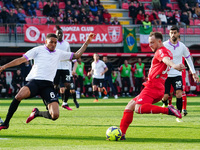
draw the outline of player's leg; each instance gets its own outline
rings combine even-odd
[[[183,107],[182,108],[183,114],[185,117],[188,113],[187,112],[186,105],[187,107],[187,103],[186,90],[186,83],[185,78],[181,79],[183,80],[183,94],[182,92],[183,105],[182,103]]]
[[[94,102],[98,102],[98,98],[99,94],[98,96],[98,90],[97,85],[99,84],[98,79],[94,78],[93,79],[92,84],[93,94],[95,95],[95,99]]]
[[[76,98],[75,84],[74,83],[73,77],[71,77],[70,91],[71,94],[73,98],[74,103],[76,106],[76,108],[79,108],[79,104]]]
[[[84,93],[83,92],[83,77],[81,76],[77,77],[79,78],[80,89],[81,97],[85,97]]]
[[[127,89],[127,96],[130,97],[131,97],[130,90],[131,85],[130,82],[130,78],[128,77],[126,77]]]
[[[125,90],[124,92],[125,84],[126,82],[124,77],[121,77],[122,88],[121,92],[121,96],[124,97],[125,97]]]
[[[168,77],[165,82],[165,93],[163,99],[162,97],[163,107],[167,107],[168,105],[168,99],[170,94],[171,86],[171,79],[172,78]]]
[[[134,111],[136,102],[133,100],[129,101],[129,102],[125,108],[122,119],[121,120],[120,124],[120,128],[122,132],[122,136],[121,140],[125,140],[125,135],[128,128],[131,123],[132,123]]]
[[[103,86],[106,90],[108,86],[108,76],[105,76],[103,84]],[[103,99],[108,99],[108,95],[104,95]],[[101,91],[103,91],[102,88]]]
[[[70,91],[71,81],[70,71],[68,70],[62,70],[61,77],[61,82],[64,83],[64,88],[65,86],[64,94],[62,91],[62,95],[61,93],[63,102],[62,104],[62,107],[68,110],[73,110],[69,107],[68,102],[67,104],[70,95]]]
[[[112,75],[108,76],[108,81],[110,88],[111,86],[112,92],[114,95],[115,99],[119,98],[118,97],[117,92],[112,82],[112,77],[110,76]]]
[[[8,111],[6,118],[3,124],[1,125],[0,126],[0,130],[2,129],[6,129],[10,126],[9,125],[10,120],[17,109],[21,101],[22,100],[26,98],[30,97],[30,92],[31,94],[29,87],[25,86],[23,86],[17,94],[11,103],[9,108]]]
[[[26,121],[26,123],[28,123],[33,120],[33,119],[37,117],[41,117],[53,120],[56,120],[59,116],[59,102],[57,96],[56,96],[54,87],[50,84],[47,83],[46,86],[41,86],[39,93],[42,98],[45,105],[46,105],[47,111],[40,111],[36,108],[34,108],[32,112],[29,116]]]

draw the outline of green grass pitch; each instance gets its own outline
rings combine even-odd
[[[60,117],[58,120],[54,121],[42,118],[37,118],[28,124],[24,123],[34,107],[38,107],[40,111],[45,111],[45,107],[41,99],[35,99],[23,100],[14,116],[11,120],[9,129],[0,131],[0,149],[5,150],[49,150],[53,149],[58,150],[64,149],[65,150],[108,150],[115,150],[120,149],[129,150],[196,150],[200,149],[200,97],[188,97],[188,107],[187,105],[188,115],[183,118],[183,123],[177,123],[174,116],[171,116],[159,114],[134,114],[133,121],[128,130],[126,135],[127,141],[107,141],[105,133],[108,127],[113,126],[119,126],[123,113],[125,107],[130,98],[120,98],[116,100],[112,98],[106,99],[107,100],[100,99],[98,103],[93,103],[93,99],[79,99],[80,109],[76,109],[71,99],[69,100],[69,104],[73,110],[72,111],[68,111],[60,107]],[[0,99],[0,117],[4,120],[9,106],[11,102],[11,99]],[[161,103],[157,103],[157,105],[162,105]],[[174,97],[172,101],[176,101]]]

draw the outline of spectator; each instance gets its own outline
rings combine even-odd
[[[142,24],[142,23],[144,20],[144,13],[143,15],[142,11],[141,9],[137,15],[137,19],[136,23],[138,24]]]
[[[107,18],[108,22],[110,22],[111,16],[107,9],[105,9],[103,15],[104,23],[106,18]]]
[[[81,23],[81,24],[85,25],[88,24],[87,21],[86,17],[83,17]]]
[[[52,3],[48,2],[47,3],[43,8],[43,15],[47,16],[47,17],[51,16],[52,18],[52,11],[51,4]]]
[[[143,3],[140,2],[138,7],[137,8],[137,14],[138,14],[140,10],[141,10],[144,15],[145,13]]]
[[[25,12],[26,10],[27,14],[33,17],[34,15],[36,18],[36,13],[35,9],[28,0],[26,7],[25,8]]]
[[[63,22],[62,23],[63,20],[58,16],[56,19],[55,24],[62,24]]]
[[[114,19],[111,24],[114,25],[120,25],[120,22],[119,22],[117,17],[114,17]]]
[[[76,17],[76,19],[79,23],[81,19],[80,20],[80,16],[78,10],[75,10],[75,12],[73,16],[74,20]]]
[[[51,12],[53,17],[58,17],[59,15],[59,8],[56,2],[54,1],[51,7]]]
[[[103,23],[103,19],[104,21],[102,13],[99,9],[97,12],[97,17],[98,15],[100,24]]]
[[[69,9],[72,13],[74,13],[74,9],[71,4],[71,2],[72,1],[68,0],[65,7],[65,12],[67,15]]]
[[[200,16],[200,12],[199,3],[196,3],[195,12],[195,13],[199,18]]]
[[[23,5],[22,4],[22,0],[13,0],[13,5],[14,5],[16,9],[20,9],[18,8],[24,9]]]
[[[149,15],[146,15],[144,21],[142,23],[145,29],[149,29],[147,28],[151,27],[151,22],[149,20]]]
[[[89,4],[91,1],[93,1],[95,5],[99,5],[100,4],[100,0],[93,0],[89,0]]]
[[[18,19],[19,23],[26,24],[26,19],[25,21],[26,15],[22,13],[22,9],[20,8],[19,7],[18,12],[17,16],[18,14]]]
[[[93,79],[91,75],[87,75],[89,76],[85,76],[85,79],[83,85],[84,83],[85,91],[85,96],[87,97],[92,96],[92,81]],[[89,71],[90,71],[90,70],[89,69]]]
[[[93,17],[89,17],[88,22],[88,24],[93,25],[91,24],[95,24],[94,19]]]
[[[29,73],[32,67],[29,61],[27,61],[21,65],[21,73],[24,80],[23,83],[24,81],[24,86],[27,82],[25,79]]]
[[[152,10],[152,14],[150,15],[149,20],[150,20],[152,24],[159,25],[160,28],[161,26],[161,21],[157,14],[155,10]]]
[[[133,2],[131,2],[129,8],[129,14],[132,19],[133,24],[135,24],[135,19],[137,15],[137,8],[135,7]]]
[[[188,3],[185,3],[185,7],[183,7],[185,8],[182,10],[187,12],[190,19],[192,18],[192,10],[188,5]]]
[[[53,18],[51,17],[49,17],[46,23],[47,24],[54,24]]]
[[[197,19],[198,17],[196,13],[195,12],[195,7],[192,7],[191,9],[192,17],[193,19]]]
[[[72,24],[78,25],[80,23],[77,18],[74,18],[74,23]]]
[[[186,11],[183,11],[180,17],[180,25],[189,25],[190,23],[188,15]]]
[[[103,23],[105,25],[110,25],[112,24],[108,21],[108,17],[107,19],[106,17]]]
[[[158,11],[162,9],[161,8],[160,0],[152,0],[153,9]]]
[[[103,14],[104,8],[101,2],[100,2],[98,6],[97,5],[97,9],[101,11]]]
[[[167,17],[167,23],[168,25],[172,25],[176,24],[175,20],[173,16],[171,16],[171,12],[167,12],[166,19]]]
[[[88,14],[90,10],[90,8],[88,4],[87,6],[86,0],[83,0],[82,2],[81,11],[84,7],[86,13]]]
[[[66,15],[67,21],[69,17],[73,18],[73,14],[70,9],[69,9],[67,13],[66,14]]]
[[[170,0],[160,0],[161,9],[163,10],[169,7],[165,6],[168,4],[166,3]]]
[[[13,11],[10,11],[10,14],[8,18],[7,19],[6,23],[8,23],[9,31],[9,42],[11,42],[11,36],[12,30],[14,32],[15,38],[15,43],[17,39],[16,30],[16,24],[18,23],[18,19],[16,15],[14,15]]]
[[[66,25],[67,24],[74,24],[74,21],[72,17],[70,15],[67,19]]]
[[[173,16],[176,24],[179,25],[180,25],[180,15],[178,10],[175,10],[175,12]]]
[[[8,16],[9,18],[9,13],[7,12],[7,8],[5,7],[3,7],[1,12],[0,15],[2,18],[4,24],[6,23]],[[6,28],[7,30],[7,25]]]
[[[2,74],[1,72],[0,77],[0,93],[2,97],[8,97],[8,94],[10,86],[6,83],[6,78],[3,72]]]
[[[99,22],[99,17],[97,16],[95,16],[94,24],[101,24],[100,20]]]
[[[185,2],[186,4],[187,0],[177,0],[178,4],[180,9],[183,10],[185,6]]]
[[[64,13],[62,9],[59,9],[59,17],[63,20],[64,17]]]
[[[19,70],[18,68],[16,72],[13,76],[13,78],[11,83],[14,88],[14,94],[15,96],[17,92],[21,89],[23,82],[23,78],[21,72],[20,68]]]
[[[32,3],[31,3],[34,8],[39,9],[39,0],[32,0]]]
[[[164,10],[162,10],[161,13],[158,14],[158,16],[160,20],[162,25],[166,25],[167,23],[167,18],[165,14]]]
[[[80,14],[79,14],[81,21],[83,17],[87,18],[87,14],[84,7],[83,9],[82,7]]]
[[[98,8],[97,7],[94,3],[94,1],[90,1],[90,6],[89,7],[91,12],[92,10],[93,15],[97,15]]]
[[[5,8],[6,7],[9,11],[10,9],[11,8],[15,8],[11,1],[12,0],[3,0]]]
[[[89,20],[89,18],[93,18],[94,21],[95,17],[92,12],[93,11],[89,11],[89,13],[87,17]]]

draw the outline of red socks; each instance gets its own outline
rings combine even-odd
[[[172,96],[169,96],[168,99],[169,102],[168,105],[172,105]]]
[[[121,118],[120,128],[123,134],[125,134],[127,130],[133,119],[133,111],[128,109],[125,109],[124,112],[122,119]]]
[[[182,102],[183,104],[182,109],[185,109],[186,111],[187,99],[186,94],[184,92],[182,95]]]
[[[137,113],[142,114],[150,114],[148,113],[157,114],[161,113],[164,114],[168,114],[168,110],[169,112],[168,108],[166,108],[150,104],[146,103],[148,104],[144,104],[139,107],[139,112]]]

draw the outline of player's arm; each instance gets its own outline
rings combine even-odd
[[[179,71],[183,71],[182,70],[187,68],[182,64],[176,64],[172,61],[171,61],[169,57],[164,57],[162,60],[166,65],[171,67]]]
[[[75,61],[74,64],[72,72],[72,75],[76,75],[77,63],[79,62]]]
[[[105,69],[104,67],[104,71],[100,74],[102,75],[105,74],[108,70],[107,66]]]
[[[94,33],[90,33],[88,37],[87,38],[87,39],[80,49],[74,54],[72,59],[77,59],[81,57],[81,56],[85,51],[87,47],[94,37],[96,35]]]
[[[27,61],[26,57],[22,56],[22,57],[15,59],[12,61],[2,66],[0,66],[0,72],[1,72],[6,69],[14,66],[17,66]]]
[[[192,74],[193,78],[195,82],[199,82],[199,78],[197,74],[196,73],[193,62],[190,56],[190,54],[187,58],[186,56],[185,59],[187,63]]]

